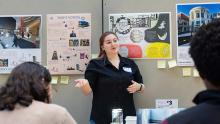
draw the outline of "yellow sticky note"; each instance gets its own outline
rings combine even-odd
[[[61,84],[68,84],[69,80],[69,76],[61,76],[60,81]]]
[[[169,68],[172,68],[177,66],[177,64],[176,60],[172,60],[168,61],[168,64]]]
[[[98,56],[98,54],[92,54],[92,58],[97,58]]]
[[[166,68],[166,61],[164,60],[158,60],[157,63],[157,68],[161,69],[162,68]]]
[[[191,76],[191,68],[185,67],[187,68],[182,68],[182,72],[184,77],[187,76]]]
[[[195,77],[199,77],[199,73],[198,73],[197,69],[194,68],[193,71],[193,76]]]
[[[58,76],[52,76],[52,79],[51,84],[57,84],[58,82]]]

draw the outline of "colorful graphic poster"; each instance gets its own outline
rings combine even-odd
[[[171,58],[171,51],[170,18],[170,13],[166,12],[162,13],[158,12],[154,13],[131,13],[113,14],[109,14],[109,30],[115,32],[117,35],[119,39],[120,47],[120,54],[125,57],[134,58],[156,59],[162,59]]]
[[[192,4],[178,4],[176,5],[177,11],[177,28],[178,32],[177,37],[177,65],[180,66],[193,66],[194,64],[189,54],[188,55],[190,40],[191,38],[199,28],[201,25],[206,24],[212,21],[217,18],[220,18],[220,3],[196,3]]]
[[[41,15],[9,15],[7,16],[3,15],[5,16],[0,16],[0,48],[1,52],[0,57],[0,73],[10,73],[13,68],[19,64],[20,64],[27,61],[31,61],[39,63],[41,63],[41,47],[40,49],[41,41]]]
[[[47,65],[49,69],[52,74],[83,74],[89,61],[91,57],[91,14],[50,14],[48,15],[47,16]]]

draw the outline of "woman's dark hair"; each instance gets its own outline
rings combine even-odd
[[[189,53],[194,61],[196,67],[199,73],[202,78],[207,80],[212,84],[217,87],[220,87],[220,63],[219,65],[220,59],[220,19],[217,19],[211,22],[206,25],[201,26],[194,36],[191,41],[189,52]]]
[[[99,45],[100,51],[98,57],[102,57],[106,55],[105,51],[102,49],[102,47],[104,43],[105,37],[111,34],[115,35],[117,38],[118,38],[116,34],[113,32],[104,32],[101,36],[99,40]]]
[[[44,102],[49,103],[50,100],[48,92],[49,85],[51,81],[51,76],[48,70],[44,67],[36,63],[32,62],[25,62],[15,67],[10,74],[6,82],[5,86],[3,86],[0,90],[0,110],[4,110],[5,109],[9,110],[13,110],[15,106],[17,103],[24,106],[28,106],[33,102],[31,101],[36,100]]]

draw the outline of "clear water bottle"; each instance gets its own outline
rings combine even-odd
[[[123,112],[121,108],[116,108],[118,109],[112,109],[112,124],[123,124]]]

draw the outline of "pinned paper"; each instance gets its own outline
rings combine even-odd
[[[168,61],[168,64],[169,68],[172,68],[177,66],[177,64],[176,60],[172,60]]]
[[[199,73],[198,73],[197,69],[194,68],[193,71],[193,76],[195,77],[199,77]]]
[[[183,68],[182,67],[182,72],[184,77],[187,76],[191,76],[191,68],[187,67]]]
[[[162,68],[166,68],[166,61],[164,60],[158,60],[157,63],[157,68],[161,69]]]
[[[68,84],[69,80],[69,76],[61,76],[60,83],[63,84]]]
[[[52,76],[52,79],[51,84],[57,84],[58,82],[58,76]]]

